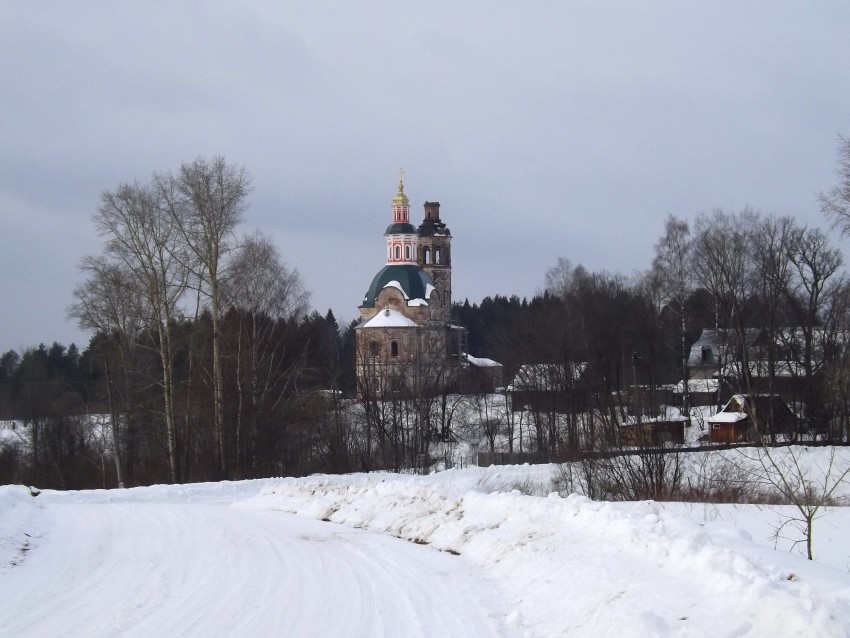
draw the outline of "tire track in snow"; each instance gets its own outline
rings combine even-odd
[[[49,503],[38,523],[48,532],[22,566],[0,578],[0,635],[7,636],[297,636],[430,636],[515,635],[504,623],[507,608],[494,586],[468,565],[444,553],[383,535],[275,512],[204,503],[74,503],[66,498],[63,504]]]

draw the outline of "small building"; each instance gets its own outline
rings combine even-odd
[[[688,398],[690,406],[716,406],[723,402],[728,401],[734,393],[733,387],[727,379],[714,377],[715,378],[692,378],[687,381]],[[682,400],[685,390],[685,381],[683,380],[673,387],[673,394],[678,405],[682,405]]]
[[[798,418],[778,395],[754,395],[736,394],[727,403],[721,411],[707,419],[709,430],[709,441],[713,443],[756,442],[760,436],[769,436],[773,434],[794,435],[798,430]]]
[[[615,392],[615,398],[623,403],[629,415],[654,418],[661,415],[666,406],[674,405],[674,393],[673,386],[653,386],[631,385],[626,392]]]
[[[685,418],[675,420],[655,421],[646,421],[639,423],[621,425],[618,430],[620,446],[628,447],[662,447],[665,443],[684,444],[684,438]]]
[[[505,391],[511,411],[520,411],[527,408],[534,410],[542,409],[560,413],[566,413],[572,410],[583,411],[588,403],[581,387],[587,365],[585,362],[565,364],[543,363],[522,365]]]
[[[475,357],[467,353],[461,358],[464,365],[459,391],[465,393],[490,393],[499,390],[504,385],[503,374],[503,365],[489,358]]]

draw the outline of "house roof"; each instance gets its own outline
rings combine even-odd
[[[398,327],[416,327],[418,324],[398,311],[390,308],[386,308],[367,321],[356,327],[359,328],[375,328]]]
[[[757,395],[737,394],[732,396],[720,412],[707,418],[707,423],[735,423],[750,419],[754,413],[762,420],[771,415],[776,425],[792,426],[796,420],[796,416],[778,395],[756,394]]]
[[[542,391],[561,390],[567,388],[574,382],[579,380],[587,366],[587,362],[569,363],[569,374],[564,364],[523,364],[508,387],[508,391]]]
[[[715,377],[710,379],[688,379],[688,393],[717,393],[721,386],[721,381]],[[682,380],[672,388],[675,394],[683,394],[685,382]]]
[[[492,359],[475,357],[465,352],[464,357],[465,361],[469,364],[476,367],[501,367],[501,364]]]

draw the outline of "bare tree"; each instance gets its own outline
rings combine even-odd
[[[545,275],[545,289],[549,294],[563,298],[566,298],[567,294],[573,286],[574,268],[569,260],[561,257],[557,261],[556,265],[549,269]]]
[[[177,176],[163,175],[156,179],[159,191],[173,220],[179,229],[185,244],[196,260],[198,272],[209,300],[212,325],[214,416],[214,434],[216,442],[216,464],[222,475],[227,475],[227,455],[224,416],[222,355],[221,350],[221,283],[226,277],[225,271],[227,256],[234,246],[235,231],[247,206],[246,198],[250,190],[250,177],[244,168],[228,164],[222,156],[216,156],[210,162],[200,157],[190,164],[183,164]]]
[[[845,235],[850,234],[850,138],[839,136],[838,163],[837,175],[839,179],[838,184],[826,193],[821,192],[818,198],[822,211],[832,223],[834,227],[839,229]]]
[[[155,189],[135,183],[121,185],[114,191],[105,191],[93,220],[97,231],[106,238],[103,260],[89,258],[84,263],[92,274],[89,284],[78,291],[79,314],[91,327],[100,324],[117,329],[133,326],[121,322],[141,322],[154,335],[160,357],[169,472],[171,482],[180,480],[177,456],[177,441],[173,399],[173,351],[171,331],[173,321],[179,314],[179,304],[185,292],[188,273],[186,254],[176,225],[171,217],[165,214],[159,194]],[[110,305],[110,300],[99,297],[113,293],[115,285],[130,295],[124,298],[124,302],[139,303],[135,313],[131,312],[125,317],[120,317],[124,310]]]
[[[752,278],[747,275],[752,268],[751,236],[749,230],[758,224],[759,214],[747,209],[736,215],[731,215],[717,210],[711,217],[703,215],[697,219],[694,243],[694,271],[698,283],[709,292],[714,302],[717,334],[722,337],[721,350],[734,353],[741,366],[738,371],[745,391],[751,392],[752,384],[747,336],[750,319],[746,303],[752,294]]]
[[[262,415],[276,410],[287,395],[293,390],[304,361],[303,353],[289,353],[288,346],[290,341],[286,321],[299,318],[306,311],[308,297],[297,270],[290,270],[282,261],[278,251],[269,239],[258,233],[244,239],[235,254],[232,265],[232,276],[222,284],[222,295],[225,303],[237,309],[238,318],[236,364],[237,404],[235,465],[237,478],[243,477],[243,424],[247,419],[250,464],[253,474],[258,470],[258,437]]]
[[[752,280],[752,288],[760,297],[764,315],[763,327],[766,341],[764,368],[763,372],[767,374],[767,389],[769,394],[774,394],[778,360],[778,345],[782,339],[782,328],[787,326],[782,322],[781,308],[788,294],[791,283],[791,273],[789,255],[797,233],[797,228],[792,218],[788,217],[776,218],[772,216],[761,218],[751,234],[752,266],[750,273]],[[772,442],[775,442],[775,433],[772,429],[770,433]],[[766,422],[774,423],[772,413]],[[769,407],[773,411],[774,403],[770,401]]]
[[[73,295],[75,301],[68,309],[69,317],[77,320],[81,328],[101,332],[108,335],[117,333],[127,340],[139,334],[150,318],[142,291],[133,277],[133,273],[120,262],[108,259],[105,255],[84,257],[79,268],[87,275],[87,279],[75,288]]]
[[[689,353],[686,344],[686,328],[687,322],[686,303],[693,289],[693,273],[691,260],[693,244],[688,223],[670,215],[665,222],[665,232],[655,247],[656,254],[653,264],[653,269],[657,274],[660,285],[660,291],[668,306],[672,307],[680,316],[681,361],[684,390],[682,399],[684,415],[689,418],[689,410],[688,357]]]
[[[775,529],[775,539],[785,538],[792,541],[792,546],[804,545],[806,558],[814,560],[813,544],[814,522],[824,514],[824,508],[834,502],[837,490],[845,481],[850,471],[850,461],[844,449],[831,446],[824,448],[802,448],[798,447],[772,448],[764,444],[753,452],[739,452],[748,460],[744,466],[755,480],[778,490],[784,501],[794,506],[796,513],[791,515],[781,514],[779,523]],[[826,453],[825,464],[818,464],[809,450],[823,449]],[[788,539],[783,535],[789,526],[797,529],[803,539]]]
[[[838,328],[836,320],[827,310],[836,307],[832,300],[844,286],[844,279],[839,270],[843,262],[840,251],[830,246],[828,239],[820,230],[802,228],[794,232],[788,254],[793,276],[788,292],[801,339],[794,333],[790,334],[787,343],[789,350],[795,354],[796,362],[802,370],[804,379],[804,401],[810,426],[823,430],[825,426],[822,411],[817,408],[816,374],[823,369],[828,353],[826,346]]]
[[[84,259],[80,267],[89,277],[76,288],[73,294],[75,301],[68,309],[68,316],[77,320],[80,327],[107,335],[117,340],[117,353],[121,372],[125,375],[130,369],[128,358],[134,347],[135,336],[142,332],[148,310],[141,291],[131,275],[121,264],[109,261],[104,255],[95,257],[89,256]],[[107,353],[102,353],[106,367],[107,395],[110,403],[112,445],[119,488],[124,486],[124,481],[121,456],[119,413],[113,408],[112,381]]]

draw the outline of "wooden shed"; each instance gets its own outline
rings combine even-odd
[[[709,441],[716,443],[728,443],[754,441],[758,439],[758,435],[782,434],[789,435],[796,433],[798,428],[798,420],[796,416],[778,395],[754,395],[736,394],[727,403],[721,411],[707,419],[709,427]]]

